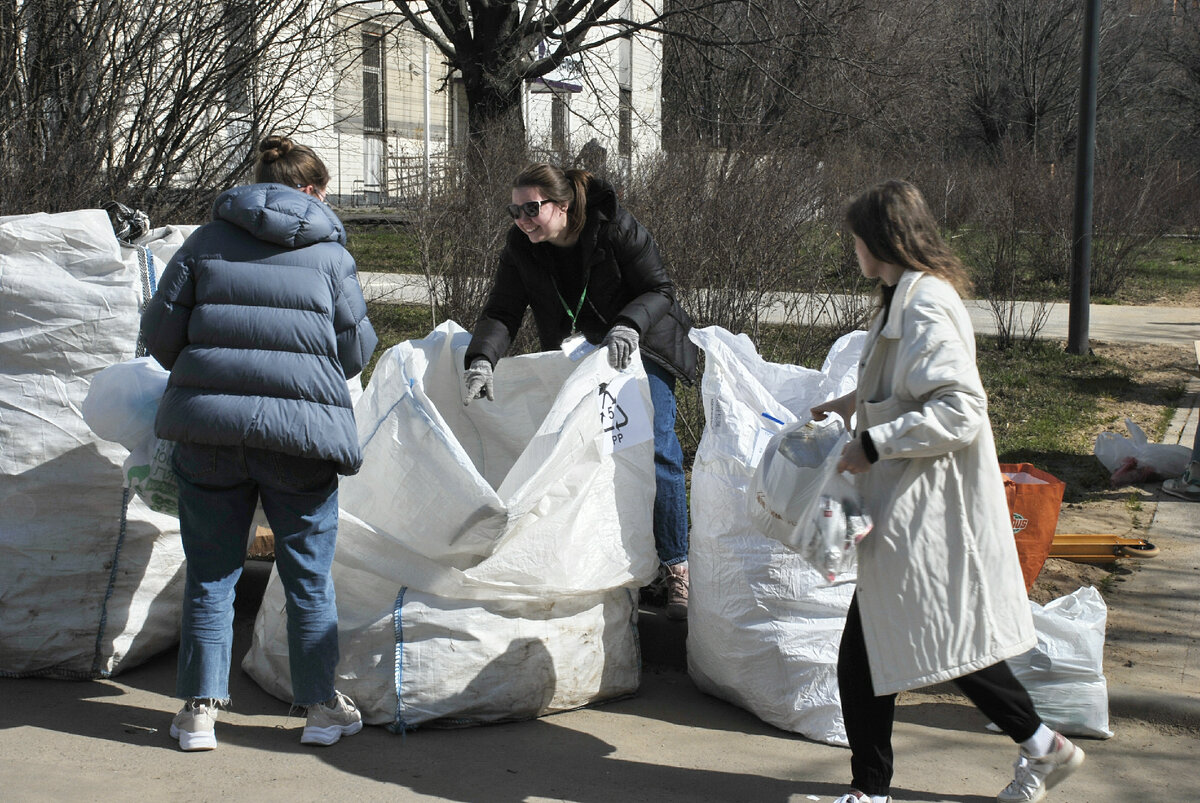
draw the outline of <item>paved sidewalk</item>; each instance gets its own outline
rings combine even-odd
[[[1172,343],[1191,348],[1193,341],[1200,339],[1200,311],[1186,307],[1123,306],[1092,304],[1089,308],[1088,335],[1091,342]],[[422,275],[363,272],[360,277],[367,299],[396,303],[429,304],[428,285]],[[1027,302],[1017,305],[1013,312],[1011,330],[1018,333],[1026,330],[1032,321],[1041,319],[1039,338],[1067,340],[1070,315],[1069,305],[1063,303],[1041,305]],[[761,314],[764,323],[803,323],[829,321],[824,305],[814,297],[795,293],[765,305]],[[973,325],[978,333],[993,334],[997,331],[996,317],[986,301],[971,300],[966,302]],[[830,303],[834,306],[845,306],[847,299],[835,296]],[[458,322],[465,327],[471,322]]]
[[[1200,503],[1180,500],[1160,492],[1147,537],[1160,551],[1158,556],[1139,565],[1134,573],[1126,576],[1109,611],[1106,654],[1120,653],[1122,660],[1107,660],[1105,670],[1110,686],[1110,712],[1118,715],[1137,716],[1156,722],[1189,728],[1200,736]],[[1200,415],[1200,381],[1192,378],[1163,441],[1191,447]]]
[[[172,650],[109,681],[0,680],[0,797],[9,801],[307,801],[311,800],[626,803],[665,803],[830,801],[847,789],[850,753],[772,728],[741,709],[699,693],[686,673],[686,625],[667,621],[654,610],[644,610],[640,625],[644,665],[642,688],[634,698],[532,721],[456,730],[422,729],[401,737],[374,726],[327,749],[300,746],[301,720],[235,668],[231,681],[234,710],[221,714],[217,751],[182,754],[166,732],[179,701],[172,699],[175,654]],[[1079,740],[1089,757],[1081,771],[1045,799],[1091,803],[1194,799],[1200,755],[1200,504],[1160,497],[1147,534],[1161,554],[1118,575],[1110,606],[1105,671],[1109,685],[1112,740]],[[988,803],[1010,778],[1015,749],[1005,738],[984,731],[984,718],[946,685],[902,695],[895,731],[895,801]],[[239,590],[234,665],[245,652],[269,565],[251,562]],[[1194,379],[1165,440],[1190,445],[1200,411],[1200,383]],[[1133,331],[1168,328],[1158,313],[1143,312],[1143,320],[1125,322],[1122,341]],[[1199,339],[1197,324],[1169,324]]]
[[[218,751],[188,755],[178,750],[166,731],[178,703],[172,697],[175,653],[171,651],[113,680],[88,682],[0,679],[0,785],[5,800],[139,801],[157,799],[255,801],[359,800],[499,802],[662,803],[831,801],[846,789],[849,752],[774,729],[743,710],[699,693],[685,672],[685,626],[645,609],[640,626],[644,656],[643,685],[634,698],[527,722],[456,730],[422,729],[400,737],[375,726],[330,748],[306,748],[298,743],[302,721],[236,669],[231,680],[235,710],[221,715]],[[1089,757],[1083,769],[1046,800],[1103,803],[1193,799],[1200,746],[1200,505],[1162,497],[1147,535],[1162,552],[1123,576],[1110,611],[1105,671],[1109,682],[1112,740],[1079,740]],[[1015,748],[1004,738],[984,731],[985,720],[946,685],[902,696],[895,731],[897,762],[894,800],[985,803],[1008,781]],[[251,563],[239,591],[235,656],[244,654],[268,565]],[[1197,420],[1200,383],[1193,381],[1167,440],[1190,444]]]

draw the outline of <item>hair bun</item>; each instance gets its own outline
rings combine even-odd
[[[261,154],[261,160],[268,163],[273,162],[282,157],[292,150],[293,144],[289,138],[275,135],[264,137],[259,146],[259,150]]]

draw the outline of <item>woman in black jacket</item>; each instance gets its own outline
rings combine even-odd
[[[684,619],[687,612],[687,506],[681,447],[674,433],[676,380],[695,381],[698,348],[686,337],[692,322],[679,305],[651,234],[620,204],[612,185],[582,170],[564,170],[544,163],[528,166],[514,179],[509,214],[514,218],[491,292],[475,327],[465,359],[466,399],[493,398],[492,371],[518,331],[526,310],[531,308],[543,350],[553,350],[575,332],[607,348],[610,365],[623,370],[637,349],[643,355],[654,407],[656,488],[654,532],[657,553],[666,570],[669,618]]]

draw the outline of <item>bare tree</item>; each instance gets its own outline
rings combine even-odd
[[[1078,96],[1083,6],[1075,0],[984,0],[976,3],[952,5],[953,12],[947,21],[953,31],[962,31],[958,68],[944,74],[952,88],[951,95],[967,114],[962,131],[994,152],[1006,138],[1031,146],[1035,156],[1049,162],[1073,150]],[[1099,105],[1103,108],[1113,96],[1129,95],[1121,90],[1131,77],[1130,69],[1144,43],[1148,22],[1114,3],[1103,6],[1101,22]]]
[[[1200,139],[1200,6],[1190,2],[1174,3],[1169,15],[1163,15],[1157,20],[1160,36],[1156,38],[1154,48],[1156,57],[1171,69],[1163,90],[1164,94],[1175,105],[1180,121],[1187,127],[1192,143]]]
[[[914,116],[897,111],[914,108],[913,93],[926,74],[928,53],[920,61],[905,54],[925,50],[921,41],[928,2],[924,0],[762,0],[746,7],[731,5],[711,7],[702,0],[675,0],[690,11],[673,19],[664,46],[664,128],[671,130],[673,147],[771,147],[820,149],[839,138],[868,129],[882,133],[889,140],[905,134]],[[739,42],[720,49],[699,45],[709,28],[736,32]]]
[[[524,83],[545,75],[585,53],[624,38],[641,34],[682,41],[701,48],[713,58],[765,46],[774,52],[784,70],[794,68],[811,56],[806,52],[815,40],[827,37],[825,14],[847,4],[826,0],[788,4],[779,0],[518,0],[463,3],[458,0],[392,0],[395,7],[414,28],[440,51],[451,69],[461,77],[468,104],[470,136],[479,139],[495,124],[521,128],[521,89]],[[795,18],[795,30],[784,31],[780,26]],[[780,92],[788,92],[788,80],[779,82]]]
[[[751,142],[762,143],[784,128],[788,144],[807,144],[805,126],[797,126],[797,109],[819,113],[826,98],[817,88],[821,66],[837,55],[847,19],[860,4],[855,3],[793,2],[766,0],[759,5],[743,7],[731,5],[711,7],[702,0],[676,0],[676,7],[688,9],[690,13],[673,21],[672,30],[681,35],[664,43],[664,126],[673,132],[676,148],[702,144],[712,147],[740,147]],[[752,41],[735,48],[697,47],[694,42],[715,26],[740,32]]]
[[[1148,38],[1150,63],[1158,69],[1146,83],[1153,101],[1151,125],[1143,128],[1164,135],[1162,141],[1154,143],[1158,154],[1168,160],[1175,184],[1182,189],[1174,212],[1175,222],[1185,222],[1193,231],[1200,216],[1200,6],[1193,2],[1177,2],[1164,7],[1151,19],[1156,36]]]
[[[613,37],[592,35],[607,24],[614,31],[626,31],[638,27],[612,12],[618,0],[563,1],[547,3],[510,0],[465,3],[454,0],[392,0],[396,8],[405,19],[440,51],[449,67],[460,74],[468,105],[468,125],[470,136],[477,139],[494,126],[523,129],[520,113],[522,83],[548,74],[567,59]]]
[[[513,223],[504,208],[511,201],[510,186],[512,179],[525,164],[526,155],[523,139],[514,136],[496,138],[487,153],[466,154],[460,169],[448,177],[446,190],[436,203],[412,211],[408,227],[417,240],[417,257],[431,300],[431,321],[435,325],[449,318],[470,329],[485,301],[499,263],[499,257]],[[512,354],[536,350],[537,342],[531,326],[526,326],[512,347]],[[470,150],[477,146],[468,142],[464,147]]]
[[[243,176],[253,157],[255,141],[266,132],[292,133],[309,123],[312,101],[333,60],[329,51],[335,6],[320,1],[261,5],[247,0],[130,0],[0,0],[0,213],[77,209],[117,199],[152,212],[155,220],[186,219],[206,209],[215,193]]]

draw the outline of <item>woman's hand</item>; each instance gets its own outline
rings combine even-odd
[[[634,353],[638,348],[639,336],[637,331],[631,327],[619,324],[612,327],[600,345],[607,347],[608,353],[608,360],[611,366],[618,370],[624,370],[629,364]]]
[[[844,425],[847,430],[851,429],[850,421],[855,411],[856,401],[856,391],[853,390],[843,396],[815,406],[809,409],[814,421],[823,421],[831,411],[842,418]]]
[[[490,401],[494,401],[493,386],[493,370],[491,364],[486,358],[478,357],[472,363],[470,367],[464,374],[464,406],[469,405],[471,400],[485,397]]]
[[[848,472],[852,474],[861,474],[871,469],[871,463],[864,449],[860,438],[856,438],[845,444],[836,468],[840,472]]]

